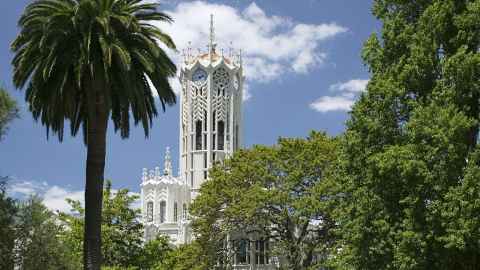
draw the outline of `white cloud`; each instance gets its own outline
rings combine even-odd
[[[68,198],[81,201],[83,205],[84,197],[84,191],[78,191],[60,187],[56,185],[52,186],[48,185],[48,183],[44,181],[41,183],[35,181],[15,180],[10,182],[8,188],[8,193],[15,198],[24,199],[32,195],[37,195],[43,198],[43,202],[47,208],[53,211],[69,212],[71,208],[66,201],[67,197]]]
[[[7,192],[8,191],[9,195],[20,199],[24,199],[32,195],[37,195],[41,197],[45,206],[52,211],[69,212],[72,210],[70,206],[66,201],[67,198],[73,200],[80,201],[83,206],[84,202],[84,190],[73,190],[69,188],[66,188],[55,185],[51,186],[45,181],[41,183],[34,181],[24,181],[16,180],[9,183]],[[140,204],[140,200],[133,203],[132,208],[139,208]],[[129,192],[130,195],[140,195],[139,193]],[[118,190],[112,190],[114,195]]]
[[[320,112],[339,111],[346,111],[350,110],[350,109],[353,104],[354,100],[347,97],[339,96],[323,96],[318,99],[312,103],[310,105],[311,108],[315,110]]]
[[[8,190],[10,194],[17,195],[22,195],[27,196],[35,194],[38,189],[43,188],[37,184],[31,183],[33,182],[23,181],[25,182],[20,182],[12,184],[13,185],[8,186]]]
[[[306,24],[296,22],[290,18],[271,15],[266,14],[258,5],[253,2],[243,10],[224,4],[214,4],[201,1],[180,2],[171,10],[165,11],[175,19],[173,24],[161,24],[157,26],[171,36],[180,50],[187,47],[190,41],[192,47],[206,51],[209,34],[209,24],[210,14],[214,14],[214,21],[216,40],[220,48],[229,47],[230,42],[235,49],[241,49],[244,57],[245,76],[248,82],[255,82],[266,83],[279,78],[282,74],[290,72],[304,74],[323,64],[328,55],[320,49],[321,42],[334,37],[348,30],[334,23],[316,24]],[[177,64],[181,62],[181,54],[169,52]],[[178,89],[178,84],[173,88]],[[248,98],[252,93],[247,93]]]
[[[42,196],[44,205],[53,211],[68,212],[72,209],[66,201],[67,198],[79,201],[83,204],[84,198],[84,191],[74,191],[62,188],[58,186],[53,186],[48,188]]]
[[[341,82],[334,84],[329,87],[329,90],[333,92],[337,92],[338,94],[334,96],[323,96],[319,98],[313,102],[309,105],[311,109],[315,110],[322,113],[334,111],[349,111],[354,103],[357,95],[365,90],[369,80],[367,79],[353,79],[345,82]]]
[[[354,93],[359,92],[363,92],[368,84],[369,80],[365,79],[353,79],[346,82],[337,83],[330,86],[330,90],[335,91],[339,91],[352,92]]]

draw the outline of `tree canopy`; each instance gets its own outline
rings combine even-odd
[[[227,262],[229,258],[218,250],[228,235],[237,231],[249,231],[269,241],[275,254],[284,257],[287,261],[287,269],[305,269],[315,264],[314,255],[318,253],[325,254],[333,241],[330,232],[334,225],[331,215],[331,200],[326,192],[331,186],[329,179],[330,169],[336,161],[337,142],[322,133],[312,132],[308,139],[299,139],[281,138],[274,147],[255,146],[251,149],[238,151],[230,158],[214,166],[210,173],[210,180],[202,185],[199,195],[192,204],[193,225],[199,241],[208,256],[215,258],[223,255]]]
[[[102,266],[119,267],[137,267],[141,264],[140,259],[143,251],[142,247],[143,227],[140,221],[140,209],[133,209],[133,204],[139,199],[138,195],[130,194],[127,189],[121,189],[113,192],[111,188],[111,181],[107,181],[104,190],[104,198],[102,212],[102,240],[103,242],[102,251],[104,258]],[[72,208],[72,214],[61,213],[60,218],[64,223],[67,229],[64,235],[65,240],[69,245],[71,250],[77,255],[76,258],[81,260],[83,252],[83,240],[84,216],[85,210],[79,201],[67,199]]]
[[[372,11],[383,24],[380,36],[374,34],[366,41],[363,51],[363,58],[371,72],[371,78],[366,91],[354,106],[342,143],[339,170],[336,178],[342,188],[338,192],[345,195],[336,219],[341,224],[337,258],[342,268],[351,269],[474,269],[478,267],[480,255],[478,230],[480,223],[473,213],[478,210],[479,181],[472,180],[477,177],[479,167],[477,139],[479,130],[480,58],[478,51],[480,43],[480,1],[453,0],[413,1],[376,0]]]
[[[14,250],[15,238],[15,217],[18,210],[15,201],[7,195],[6,190],[6,183],[7,179],[5,176],[4,178],[0,177],[0,268],[9,270],[14,268],[14,264],[15,258],[13,250]]]
[[[8,129],[8,125],[14,118],[18,117],[18,109],[16,101],[6,92],[6,90],[0,87],[0,141],[4,137]]]
[[[185,244],[172,249],[164,255],[159,264],[156,264],[153,270],[202,270],[211,269],[212,265],[210,264],[210,260],[206,259],[204,251],[204,247],[194,240],[192,243]]]
[[[13,250],[15,258],[16,269],[29,270],[41,269],[50,270],[56,270],[60,269],[69,270],[74,270],[79,268],[79,264],[75,264],[75,258],[61,238],[61,234],[63,230],[62,226],[58,221],[56,214],[47,209],[43,204],[41,198],[34,196],[22,202],[18,206],[18,214],[16,215],[15,234],[15,246]]]

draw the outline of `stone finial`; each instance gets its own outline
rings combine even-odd
[[[170,149],[168,146],[166,149],[164,161],[164,175],[172,175],[172,166],[170,153]]]
[[[148,177],[148,173],[147,168],[143,168],[142,173],[142,180],[143,182],[147,181]]]
[[[154,170],[150,170],[149,173],[148,179],[149,177],[149,179],[153,179],[155,177],[155,173]]]
[[[156,166],[158,167],[155,167],[155,177],[160,177],[160,167]]]
[[[209,44],[210,54],[216,53],[215,52],[215,36],[214,21],[214,17],[212,13],[210,16],[210,29]]]
[[[209,58],[211,63],[213,60],[213,55],[216,54],[215,32],[214,25],[214,17],[212,13],[210,16],[210,27],[209,46]]]

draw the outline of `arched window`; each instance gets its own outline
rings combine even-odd
[[[196,150],[202,150],[202,121],[196,121],[195,124],[195,130]]]
[[[216,112],[214,109],[212,119],[212,128],[214,132],[216,128]]]
[[[224,123],[223,121],[219,121],[218,124],[218,150],[224,150]]]
[[[165,201],[161,201],[160,204],[160,223],[164,223],[166,220],[166,203]]]
[[[216,126],[216,112],[214,109],[212,119],[212,128],[214,132],[215,132],[217,127]],[[211,144],[212,150],[216,150],[216,134],[214,133],[212,136],[212,146]]]
[[[207,112],[204,108],[203,113],[204,111],[204,131],[207,131],[207,122],[208,124],[207,117]]]
[[[187,213],[188,209],[187,211],[187,206],[184,202],[183,207],[183,219],[187,219]]]
[[[148,222],[152,222],[153,220],[153,202],[148,202],[147,205],[147,220]]]
[[[204,154],[203,160],[204,158],[204,169],[207,169],[208,165],[208,156],[206,152]]]
[[[216,134],[214,133],[212,137],[212,150],[216,150]]]
[[[174,222],[177,222],[178,220],[178,213],[177,202],[174,202],[174,207],[173,211],[174,215]]]

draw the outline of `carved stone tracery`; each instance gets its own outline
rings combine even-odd
[[[220,90],[224,90],[228,88],[230,81],[229,74],[225,68],[223,67],[221,67],[214,71],[213,76],[213,80],[215,88],[216,89]]]
[[[191,84],[191,98],[192,104],[191,106],[193,118],[192,120],[195,121],[199,120],[204,121],[205,115],[204,113],[207,109],[207,93],[206,84],[199,85],[195,84]]]
[[[227,122],[228,118],[229,111],[230,105],[229,107],[230,93],[229,89],[230,83],[230,77],[227,71],[223,66],[214,71],[213,76],[213,108],[216,112],[216,121],[222,121]]]

